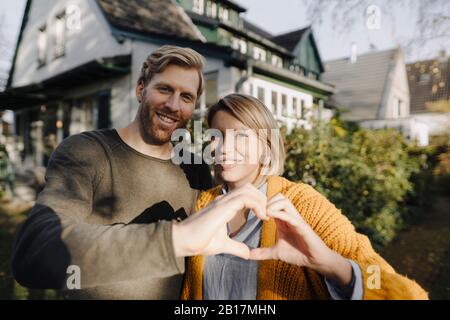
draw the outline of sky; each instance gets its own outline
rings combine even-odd
[[[314,34],[322,59],[326,61],[350,56],[352,43],[356,44],[358,55],[369,51],[371,43],[378,50],[390,49],[398,45],[401,39],[411,38],[418,31],[414,23],[416,16],[413,10],[409,11],[402,7],[396,6],[394,1],[378,0],[372,0],[373,4],[378,5],[382,11],[380,29],[376,30],[370,30],[366,27],[364,17],[352,29],[345,32],[339,32],[332,23],[331,12],[323,19],[323,23],[312,22],[308,17],[301,0],[233,0],[249,10],[243,16],[274,35],[298,29],[312,24]],[[0,0],[0,24],[3,20],[3,32],[0,37],[5,37],[10,45],[10,49],[7,55],[0,58],[0,64],[7,65],[12,58],[20,27],[26,0]],[[413,61],[435,57],[440,49],[445,49],[450,53],[449,41],[445,44],[441,41],[436,41],[414,53],[407,53],[406,57],[408,61]],[[412,2],[425,0],[408,0]],[[388,9],[390,14],[385,14]],[[358,13],[363,17],[364,13]]]

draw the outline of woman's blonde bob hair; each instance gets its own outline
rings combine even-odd
[[[255,130],[259,139],[262,139],[267,145],[268,154],[264,153],[265,161],[269,160],[265,167],[266,170],[260,172],[261,175],[281,175],[284,170],[285,153],[284,142],[277,122],[270,111],[260,100],[248,95],[234,93],[226,96],[210,107],[207,116],[208,127],[211,127],[212,121],[215,115],[218,111],[223,111],[228,113],[234,117],[250,129]]]

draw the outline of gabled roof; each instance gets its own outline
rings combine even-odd
[[[98,3],[109,23],[116,28],[121,30],[148,34],[163,35],[182,38],[186,38],[192,40],[203,40],[203,37],[181,7],[169,0],[129,0],[125,1],[121,0],[97,0]]]
[[[268,32],[264,30],[258,26],[245,19],[243,19],[243,28],[254,33],[264,38],[270,39],[274,36]]]
[[[241,6],[235,2],[230,0],[216,0],[221,3],[222,3],[235,10],[238,12],[246,12],[247,10],[247,9]]]
[[[411,113],[432,112],[426,104],[439,101],[446,101],[450,100],[450,58],[446,58],[442,59],[434,59],[423,61],[419,61],[407,65],[408,80],[410,89],[410,109]],[[420,76],[425,75],[428,79]]]
[[[302,38],[304,34],[312,28],[309,26],[304,28],[293,31],[275,36],[270,39],[274,42],[290,51],[293,51]]]
[[[332,97],[332,103],[339,107],[345,107],[349,109],[347,114],[343,114],[343,118],[349,120],[357,120],[376,119],[378,114],[379,109],[382,105],[389,73],[393,66],[396,58],[397,49],[391,49],[391,50],[374,52],[358,55],[356,63],[351,63],[349,58],[341,59],[325,62],[325,72],[322,76],[322,80],[335,85],[337,91]]]

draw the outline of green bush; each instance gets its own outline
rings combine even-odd
[[[404,218],[408,213],[406,203],[408,199],[415,190],[415,186],[411,180],[413,175],[421,173],[426,158],[411,155],[408,144],[402,135],[394,130],[371,130],[347,127],[338,120],[334,119],[328,124],[315,125],[313,130],[307,131],[300,129],[296,129],[285,136],[287,155],[284,176],[293,181],[301,181],[311,185],[325,196],[339,208],[351,220],[358,230],[368,235],[378,249],[393,239],[398,229],[402,227]]]

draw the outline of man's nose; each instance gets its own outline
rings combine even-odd
[[[166,107],[170,109],[172,111],[177,111],[180,109],[180,105],[179,98],[180,100],[180,95],[176,93],[170,95],[169,99],[166,102]]]

